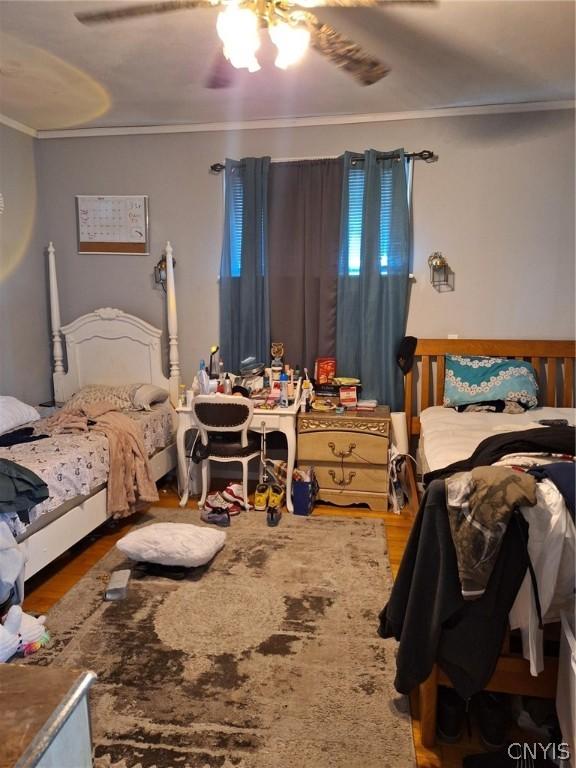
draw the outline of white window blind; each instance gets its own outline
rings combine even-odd
[[[236,173],[231,173],[229,182],[231,186],[230,205],[230,218],[229,222],[230,232],[230,250],[231,258],[230,271],[231,277],[240,277],[242,270],[242,247],[243,225],[243,180],[240,174]]]
[[[350,168],[348,192],[348,276],[356,276],[360,275],[362,232],[363,224],[364,181],[365,177],[363,165],[360,165]],[[380,254],[380,275],[387,275],[388,269],[392,208],[392,173],[382,173],[381,181],[380,236],[379,250]],[[410,188],[408,194],[410,204]]]
[[[350,170],[348,184],[348,275],[352,276],[356,276],[360,274],[361,255],[361,245],[363,221],[364,177],[364,169],[360,167],[352,167]]]

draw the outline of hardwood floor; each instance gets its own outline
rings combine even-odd
[[[94,566],[139,519],[134,516],[115,525],[105,525],[26,583],[24,610],[35,613],[45,613]],[[357,516],[383,519],[387,537],[390,562],[393,574],[397,572],[412,523],[412,518],[409,514],[397,515],[387,512],[373,512],[364,508],[341,508],[334,506],[316,505],[314,515],[330,515]],[[483,751],[475,735],[471,740],[465,735],[460,743],[455,745],[439,745],[432,750],[424,748],[421,744],[416,697],[412,697],[411,703],[414,744],[419,768],[461,768],[463,757],[467,754]],[[177,507],[179,498],[171,487],[162,490],[158,507]],[[192,500],[188,506],[196,506]]]

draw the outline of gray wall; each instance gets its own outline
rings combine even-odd
[[[51,397],[46,271],[45,261],[37,234],[37,200],[35,161],[35,139],[0,124],[0,189],[5,199],[5,211],[0,217],[0,394],[17,396],[27,402],[38,403]]]
[[[268,154],[275,158],[331,156],[348,149],[432,149],[440,156],[436,164],[417,163],[414,182],[414,271],[417,279],[412,288],[408,332],[417,336],[444,336],[452,332],[464,337],[511,338],[571,338],[574,333],[574,112],[557,111],[519,114],[462,117],[288,129],[42,140],[38,142],[38,179],[41,208],[39,235],[42,246],[51,239],[56,243],[63,323],[98,306],[119,306],[157,325],[165,325],[163,294],[152,287],[151,272],[167,238],[175,248],[181,359],[184,377],[189,381],[198,363],[218,337],[217,281],[222,225],[222,179],[208,174],[208,166],[227,157]],[[152,253],[149,257],[133,256],[77,255],[73,196],[77,194],[149,194],[150,200]],[[434,250],[442,250],[455,273],[455,292],[438,294],[429,284],[427,257]]]

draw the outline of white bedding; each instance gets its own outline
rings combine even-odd
[[[460,413],[452,409],[439,406],[434,406],[424,410],[420,415],[421,433],[420,445],[425,463],[424,471],[434,471],[462,459],[469,457],[481,441],[493,434],[538,427],[538,419],[567,419],[570,425],[576,425],[576,409],[545,407],[532,409],[520,414],[492,413],[480,412]]]

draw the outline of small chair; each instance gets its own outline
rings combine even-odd
[[[242,480],[244,504],[248,509],[248,462],[260,454],[260,438],[248,432],[253,413],[253,403],[250,399],[237,396],[216,394],[196,396],[192,402],[193,415],[198,428],[202,448],[201,452],[202,464],[202,493],[199,506],[204,507],[210,484],[210,460],[225,462],[237,461],[242,463]]]

